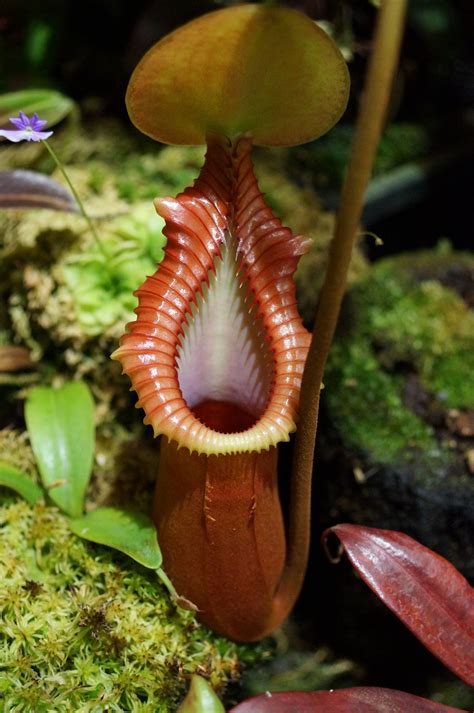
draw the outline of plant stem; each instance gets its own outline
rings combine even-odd
[[[63,176],[80,209],[81,214],[85,220],[98,247],[104,258],[109,259],[109,256],[105,247],[84,207],[83,203],[73,185],[61,161],[54,150],[49,144],[47,140],[42,140],[47,149]]]
[[[330,249],[327,268],[316,315],[313,335],[303,376],[300,403],[300,418],[297,432],[292,472],[292,485],[287,558],[276,604],[281,609],[291,610],[298,596],[303,582],[308,559],[310,539],[311,486],[320,394],[325,365],[334,334],[347,281],[348,270],[361,216],[366,188],[370,176],[385,118],[398,59],[407,0],[383,0],[377,19],[373,51],[369,65],[346,177],[342,190],[339,210]]]
[[[164,571],[161,567],[155,570],[158,577],[167,589],[174,603],[181,608],[190,611],[196,611],[198,610],[195,604],[194,604],[189,600],[184,597],[180,596],[176,591],[171,581]]]
[[[158,577],[167,589],[172,599],[175,601],[178,599],[178,595],[171,581],[161,567],[155,570]]]

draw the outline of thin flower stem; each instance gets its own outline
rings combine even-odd
[[[49,144],[47,140],[43,140],[42,142],[45,146],[62,174],[78,205],[82,216],[85,220],[98,247],[104,258],[108,261],[109,257],[108,253],[93,224],[84,207],[83,203],[69,178],[69,177],[61,161],[54,150]]]
[[[291,610],[299,594],[307,565],[310,537],[311,486],[320,394],[325,365],[334,334],[347,281],[347,276],[361,216],[367,184],[370,177],[389,102],[393,80],[397,65],[406,9],[406,0],[383,0],[377,19],[373,51],[369,65],[346,177],[342,190],[334,234],[330,249],[327,268],[316,315],[313,336],[303,376],[300,403],[300,416],[294,452],[287,558],[282,580],[276,596],[276,606],[281,610]]]

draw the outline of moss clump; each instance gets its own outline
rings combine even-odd
[[[129,155],[122,164],[121,171],[117,173],[114,180],[116,189],[119,197],[133,203],[139,200],[153,200],[156,196],[175,195],[193,182],[197,176],[204,159],[204,149],[200,147],[165,147],[152,153]]]
[[[441,252],[435,261],[426,252],[414,256],[411,266],[407,264],[406,257],[387,259],[378,264],[366,286],[365,305],[365,336],[372,335],[372,340],[378,352],[378,358],[383,367],[390,370],[400,364],[409,365],[419,376],[425,388],[437,395],[447,408],[471,408],[474,404],[474,382],[467,377],[474,372],[474,314],[461,296],[438,271],[438,279],[431,278],[425,261],[434,266],[444,263],[449,279],[449,265],[457,262],[459,270],[463,267],[474,276],[474,261],[471,257]]]
[[[474,262],[471,257],[444,252],[437,256],[430,253],[422,253],[383,260],[375,265],[367,278],[358,282],[348,297],[338,338],[331,353],[325,378],[326,390],[325,397],[332,419],[347,444],[382,463],[410,459],[416,451],[431,463],[449,460],[449,452],[439,440],[433,419],[423,417],[422,409],[412,409],[407,402],[406,393],[408,377],[416,377],[422,390],[443,412],[450,408],[469,409],[474,405],[474,383],[468,377],[474,370],[474,316],[463,299],[449,284],[449,275],[453,268],[474,271]]]
[[[139,204],[128,210],[128,214],[101,224],[99,229],[106,258],[84,228],[84,223],[76,216],[65,216],[45,211],[39,215],[27,214],[14,215],[4,221],[6,250],[8,254],[2,267],[5,282],[10,281],[9,314],[16,336],[33,348],[37,357],[42,355],[50,343],[72,345],[78,349],[97,336],[116,339],[125,322],[131,319],[137,302],[133,292],[146,275],[154,271],[158,262],[162,259],[165,240],[162,234],[163,222],[150,205]],[[14,263],[23,267],[23,272],[7,276]]]
[[[127,322],[134,318],[133,310],[138,302],[133,293],[147,274],[152,274],[162,257],[165,240],[162,234],[163,221],[156,214],[152,205],[136,204],[125,215],[99,223],[99,231],[109,256],[106,261],[79,216],[54,213],[50,211],[18,212],[3,215],[5,259],[1,261],[0,276],[7,312],[3,319],[14,341],[30,348],[33,360],[38,362],[37,376],[44,382],[48,382],[54,373],[79,377],[88,376],[97,400],[107,405],[106,411],[112,421],[118,408],[129,402],[118,364],[110,360],[110,354],[114,350]]]
[[[411,450],[429,450],[435,446],[433,430],[417,416],[409,411],[403,404],[401,379],[393,377],[381,369],[371,345],[359,334],[353,336],[338,340],[332,349],[324,382],[326,387],[324,396],[331,413],[331,418],[349,446],[369,454],[377,462],[391,462]]]
[[[472,408],[474,404],[474,386],[472,376],[474,372],[474,345],[461,348],[456,351],[451,351],[444,355],[439,355],[427,379],[427,383],[430,388],[441,396],[447,405],[454,409]]]
[[[0,542],[0,627],[2,643],[0,650],[0,698],[8,711],[73,713],[112,710],[144,712],[174,712],[187,684],[187,675],[197,673],[206,676],[216,691],[222,694],[228,682],[238,678],[242,663],[264,656],[264,646],[244,647],[215,636],[196,622],[193,614],[175,607],[154,576],[125,558],[105,548],[86,543],[70,533],[66,519],[54,509],[40,504],[32,508],[22,501],[8,499],[0,509],[0,524],[2,535]]]
[[[163,247],[166,241],[162,233],[164,222],[153,210],[151,206],[141,206],[131,211],[130,215],[116,220],[102,238],[107,257],[102,253],[97,245],[91,245],[88,250],[80,254],[70,255],[63,267],[64,288],[72,297],[72,309],[83,334],[87,337],[96,337],[132,319],[137,300],[133,293],[145,276],[154,272],[164,256]]]
[[[27,474],[36,482],[38,481],[38,473],[36,465],[36,460],[31,447],[28,433],[11,428],[5,428],[0,430],[0,460],[9,464],[17,468],[21,471]]]

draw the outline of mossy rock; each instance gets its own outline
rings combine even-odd
[[[176,607],[158,581],[155,574],[135,564],[127,558],[104,547],[85,542],[71,533],[66,519],[56,509],[40,504],[33,507],[2,492],[0,510],[0,626],[2,645],[0,649],[0,709],[28,713],[99,713],[105,710],[174,713],[187,687],[190,674],[195,673],[205,676],[220,695],[224,694],[227,684],[239,678],[243,665],[268,655],[269,647],[237,645],[215,635],[196,622],[194,614]]]
[[[474,579],[474,479],[472,470],[474,439],[474,314],[469,308],[474,282],[474,257],[452,252],[446,245],[435,251],[427,251],[385,259],[375,265],[369,275],[352,289],[347,297],[337,338],[331,353],[325,378],[323,405],[327,429],[320,447],[321,459],[334,472],[323,487],[321,508],[331,512],[331,522],[346,520],[404,531],[446,557],[468,577]]]

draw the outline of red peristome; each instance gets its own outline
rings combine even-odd
[[[113,357],[120,360],[140,398],[137,404],[145,410],[145,421],[153,426],[155,435],[163,434],[190,450],[208,454],[231,453],[267,449],[288,438],[295,425],[301,378],[310,338],[297,312],[293,274],[299,258],[308,247],[308,241],[285,228],[266,205],[253,173],[250,139],[242,138],[233,145],[223,137],[210,137],[205,163],[195,184],[175,198],[157,199],[156,209],[166,220],[165,234],[168,240],[164,259],[154,276],[148,277],[136,293],[139,299],[136,321],[128,325],[128,330]],[[187,330],[193,319],[192,305],[199,305],[208,298],[205,290],[223,263],[224,252],[229,262],[235,260],[235,280],[242,292],[239,298],[256,326],[255,344],[262,339],[262,352],[268,354],[265,370],[270,381],[266,405],[262,406],[263,392],[260,391],[258,408],[250,402],[247,409],[255,416],[255,424],[236,433],[220,433],[199,418],[194,408],[197,404],[187,402],[178,378],[178,358]],[[220,400],[214,393],[203,399]],[[210,362],[209,369],[215,369],[215,364]]]

